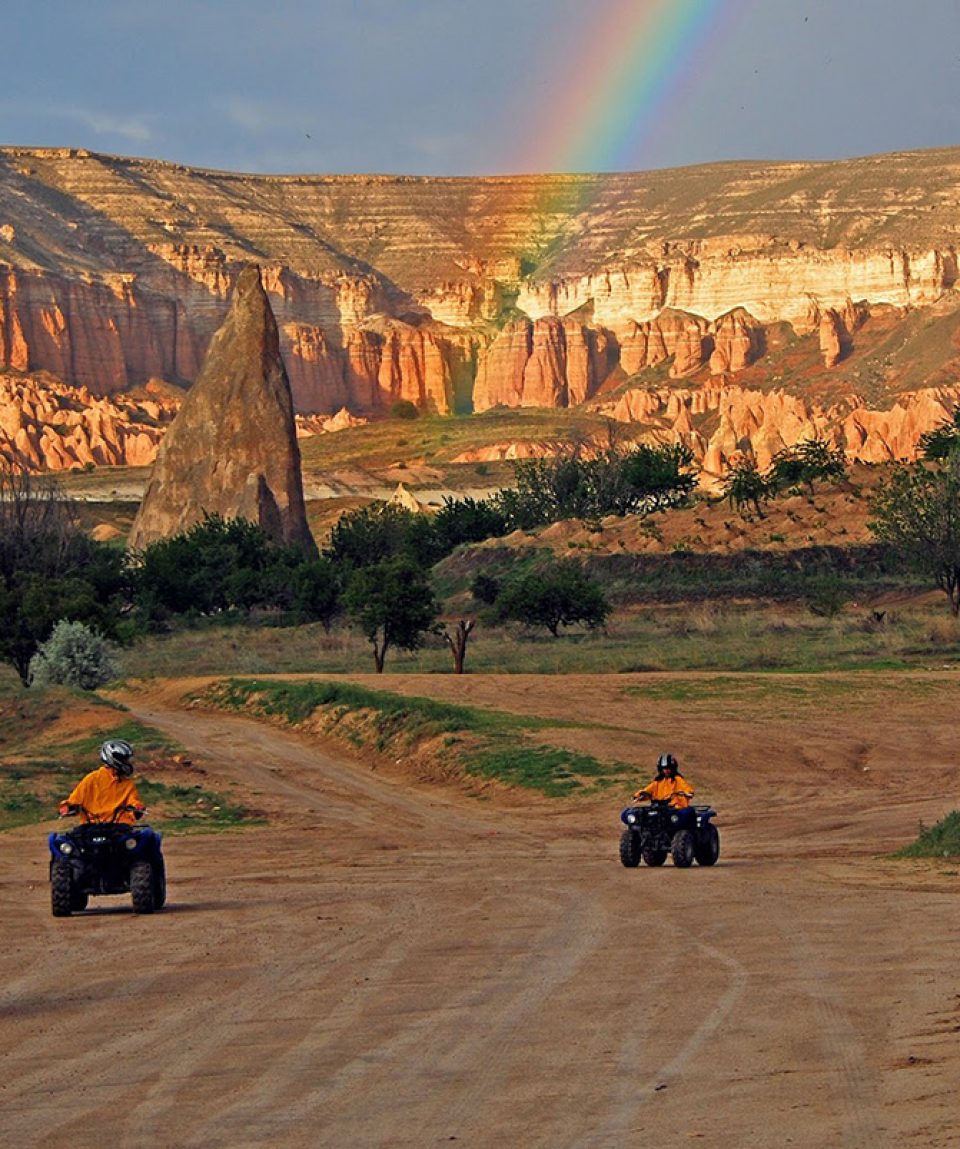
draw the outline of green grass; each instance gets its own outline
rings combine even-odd
[[[952,811],[932,827],[926,828],[921,825],[919,835],[915,842],[895,853],[894,858],[927,858],[960,857],[960,811]]]
[[[380,753],[415,755],[422,746],[442,736],[445,762],[459,765],[466,775],[532,789],[557,797],[601,788],[630,773],[630,767],[620,763],[603,763],[588,755],[535,743],[529,734],[538,729],[570,726],[575,724],[445,703],[422,697],[409,697],[348,683],[328,682],[294,682],[233,679],[207,687],[198,697],[207,704],[228,709],[238,709],[268,717],[279,717],[291,724],[301,723],[320,710],[332,719],[326,732],[356,748],[370,748]],[[367,723],[343,721],[349,717],[370,719]]]

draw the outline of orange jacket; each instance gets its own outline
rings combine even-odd
[[[81,817],[82,822],[111,822],[118,806],[134,806],[142,812],[145,808],[141,802],[134,782],[129,778],[119,778],[114,770],[104,765],[86,775],[77,785],[60,808],[63,814],[65,806],[82,806]],[[123,810],[116,815],[116,821],[131,824],[135,822],[136,816],[131,810]]]
[[[643,794],[647,795],[653,800],[669,800],[671,806],[675,808],[686,808],[689,804],[689,798],[693,797],[694,787],[678,773],[671,778],[666,776],[656,779],[647,786],[636,792],[635,797],[639,798]]]

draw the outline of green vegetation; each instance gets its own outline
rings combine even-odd
[[[921,825],[917,839],[893,855],[898,858],[960,858],[960,811],[952,811],[932,827],[926,828]]]
[[[960,617],[960,451],[949,451],[940,464],[929,465],[919,462],[912,465],[898,465],[881,485],[873,501],[874,520],[870,525],[877,537],[890,545],[908,565],[930,578],[947,595],[952,616]]]
[[[54,628],[49,639],[40,645],[29,666],[30,682],[40,685],[59,684],[90,690],[102,686],[116,676],[116,669],[110,645],[98,634],[80,622],[69,622],[61,620]]]
[[[560,626],[567,627],[581,623],[591,629],[603,627],[610,613],[610,606],[598,583],[584,572],[578,563],[568,560],[541,564],[513,575],[497,591],[493,607],[500,618],[517,621],[529,627],[544,626],[556,639]]]
[[[566,723],[437,702],[423,697],[407,697],[345,683],[323,682],[293,682],[233,679],[216,684],[202,692],[199,699],[210,705],[281,718],[294,725],[321,713],[327,733],[346,741],[352,748],[365,747],[397,757],[415,752],[420,756],[441,755],[447,768],[456,767],[469,776],[538,790],[550,796],[564,796],[610,785],[632,772],[625,764],[604,764],[589,756],[531,741],[530,732],[547,727],[564,727]]]

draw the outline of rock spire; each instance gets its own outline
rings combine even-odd
[[[128,541],[137,550],[156,540],[178,533],[201,521],[205,513],[253,521],[277,542],[296,545],[311,555],[317,551],[307,523],[290,385],[280,353],[277,325],[256,266],[248,266],[238,277],[227,319],[214,336],[199,375],[163,441]]]

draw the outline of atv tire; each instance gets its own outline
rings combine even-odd
[[[639,865],[641,854],[639,834],[632,830],[626,828],[621,835],[619,851],[621,863],[627,868],[634,868]]]
[[[165,865],[163,857],[159,856],[153,864],[154,898],[155,910],[160,910],[164,906],[166,899]]]
[[[688,830],[678,830],[673,836],[670,850],[674,866],[681,868],[689,868],[694,860],[695,844],[693,834]]]
[[[130,876],[130,889],[134,913],[143,914],[149,914],[154,912],[157,907],[154,867],[150,862],[138,862],[131,865]]]
[[[720,843],[718,830],[712,824],[708,824],[698,836],[694,851],[696,862],[702,866],[712,866],[717,862],[720,852]]]
[[[72,887],[71,892],[71,910],[74,912],[82,912],[87,908],[88,900],[88,894],[84,891]]]
[[[73,883],[73,871],[69,863],[64,861],[54,861],[50,872],[52,916],[57,917],[70,916],[74,906]]]
[[[663,865],[666,859],[668,851],[663,849],[648,847],[642,851],[643,862],[647,865],[653,867],[658,867]]]

